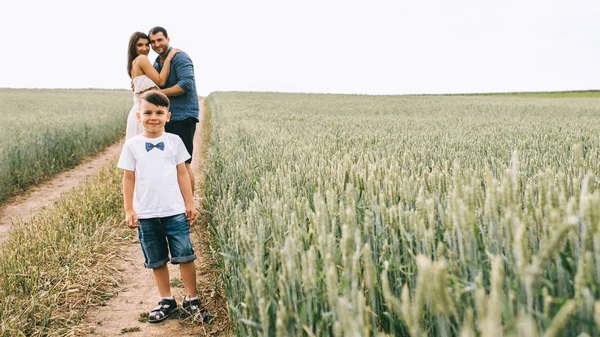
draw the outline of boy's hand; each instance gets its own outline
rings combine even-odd
[[[197,212],[194,206],[191,207],[186,207],[186,217],[189,223],[189,226],[193,226],[197,218],[198,213]]]
[[[126,226],[131,229],[135,229],[139,227],[139,225],[137,215],[135,211],[129,211],[131,212],[126,212]]]

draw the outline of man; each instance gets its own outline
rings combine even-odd
[[[181,51],[174,56],[171,65],[171,70],[166,83],[160,90],[169,97],[171,104],[170,108],[171,116],[170,120],[165,126],[165,131],[177,135],[182,139],[189,154],[193,156],[193,140],[196,128],[196,125],[199,121],[199,105],[195,82],[195,78],[192,60],[185,52]],[[157,26],[151,29],[148,34],[152,49],[159,55],[152,66],[160,73],[162,69],[164,61],[172,48],[170,42],[167,31],[162,27]],[[192,191],[194,191],[195,183],[194,175],[190,166],[192,157],[185,164],[192,186]]]

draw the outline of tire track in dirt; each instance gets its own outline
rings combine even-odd
[[[26,222],[35,214],[51,204],[55,201],[64,193],[83,183],[87,178],[95,174],[110,161],[117,157],[120,153],[124,140],[122,139],[96,155],[84,160],[81,164],[58,174],[51,179],[29,188],[23,193],[19,195],[11,197],[0,205],[0,244],[8,238],[10,230],[14,224],[17,225],[22,222]]]
[[[157,305],[159,295],[154,282],[151,270],[144,268],[141,247],[136,239],[121,252],[118,265],[114,267],[121,272],[115,277],[120,280],[116,290],[117,295],[102,306],[90,308],[83,324],[75,330],[75,334],[81,336],[114,336],[123,334],[129,336],[227,336],[231,334],[227,302],[223,295],[222,284],[210,247],[211,236],[208,226],[206,212],[200,209],[199,219],[191,231],[191,237],[197,257],[196,264],[198,289],[201,301],[209,310],[213,316],[211,322],[206,324],[194,324],[184,319],[170,318],[160,323],[152,324],[140,318]],[[196,180],[196,204],[198,208],[202,207],[204,180],[204,160],[207,155],[210,143],[210,124],[203,100],[201,102],[200,122],[197,127],[192,165]],[[185,295],[178,267],[168,263],[172,283],[172,292],[179,305]]]

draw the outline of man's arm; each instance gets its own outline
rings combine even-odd
[[[177,84],[176,84],[173,86],[168,88],[162,89],[161,90],[162,93],[170,97],[179,96],[185,94],[185,90],[182,88]]]
[[[194,200],[192,192],[191,183],[185,164],[186,163],[182,163],[177,165],[177,177],[179,186],[184,200],[186,211],[186,216],[189,222],[189,225],[192,226],[196,220],[197,216],[197,212],[195,208]]]
[[[135,171],[124,170],[123,179],[123,190],[124,206],[126,214],[126,224],[128,228],[134,229],[139,227],[137,220],[137,215],[133,208],[133,198],[135,182]]]
[[[193,64],[190,58],[186,53],[181,52],[176,55],[176,58],[173,59],[171,69],[174,73],[177,79],[177,83],[171,87],[162,89],[161,91],[168,96],[171,97],[182,95],[190,91],[194,88],[194,79]]]

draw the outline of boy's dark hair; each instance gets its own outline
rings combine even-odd
[[[168,38],[168,35],[166,29],[162,27],[158,26],[151,28],[148,35],[152,35],[156,34],[160,32],[162,32],[165,38]]]
[[[165,107],[169,108],[170,106],[170,102],[167,96],[161,92],[157,90],[151,90],[146,92],[141,95],[140,100],[142,100],[160,107]]]

